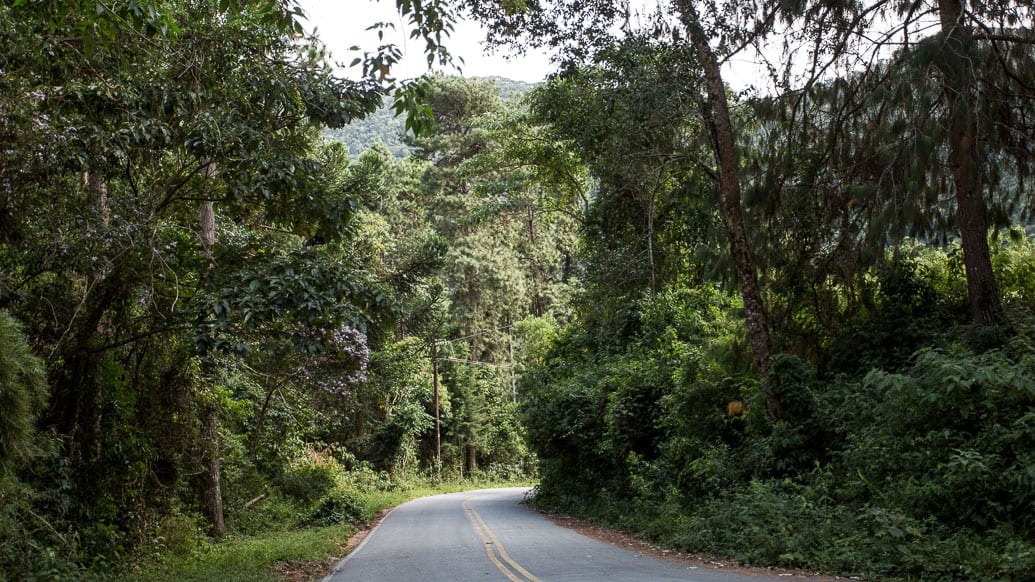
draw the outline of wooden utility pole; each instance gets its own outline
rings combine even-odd
[[[509,370],[512,395],[512,401],[516,401],[516,379],[514,367],[513,333],[508,334],[509,344]]]
[[[433,368],[434,407],[435,411],[436,457],[436,473],[441,469],[441,444],[439,380],[437,351],[438,341],[433,341],[431,347],[431,356]]]

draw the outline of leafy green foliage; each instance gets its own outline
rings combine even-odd
[[[324,134],[327,140],[342,143],[351,155],[359,156],[379,144],[384,145],[396,160],[402,160],[411,153],[411,147],[405,143],[406,120],[394,112],[391,107],[383,106],[372,113],[343,127],[325,129]],[[500,90],[500,96],[505,101],[518,101],[532,86],[526,83],[500,77],[490,78]]]
[[[311,523],[322,526],[355,523],[361,522],[361,508],[359,499],[351,493],[335,490],[322,497],[308,518]]]
[[[29,458],[33,447],[35,421],[46,399],[46,386],[42,363],[31,351],[21,331],[21,327],[6,310],[0,310],[0,473],[6,473],[13,464]]]
[[[28,550],[12,576],[50,567],[46,552],[60,547],[71,568],[104,567],[104,560],[158,548],[171,519],[194,523],[201,491],[214,491],[213,478],[224,477],[224,497],[232,519],[314,435],[315,408],[361,382],[369,353],[365,328],[388,331],[392,312],[378,283],[346,259],[357,203],[372,187],[365,165],[353,165],[334,147],[319,149],[317,127],[342,125],[376,108],[384,91],[379,86],[337,78],[318,42],[300,37],[294,8],[282,3],[184,2],[174,1],[102,7],[45,2],[6,4],[0,9],[4,47],[0,97],[4,137],[10,151],[0,163],[0,220],[4,223],[0,255],[0,306],[22,321],[33,349],[43,354],[51,397],[36,428],[30,425],[40,387],[33,385],[23,416],[3,416],[54,435],[51,448],[17,473],[28,492],[20,504],[3,503],[10,516],[37,516],[38,532],[25,535]],[[5,339],[4,356],[21,357],[25,351]],[[198,218],[198,206],[214,213],[215,229]],[[3,372],[30,372],[28,359]],[[270,511],[271,522],[288,511]]]
[[[810,84],[800,93],[747,101],[729,92],[741,155],[748,243],[756,251],[766,308],[745,307],[729,284],[734,260],[721,234],[703,79],[675,13],[628,14],[612,2],[395,2],[431,62],[449,63],[445,41],[461,8],[498,25],[496,40],[519,37],[567,49],[561,73],[520,101],[521,86],[440,76],[400,81],[392,72],[401,52],[389,43],[361,59],[367,78],[359,83],[338,77],[318,42],[302,35],[294,2],[160,0],[99,6],[43,0],[0,5],[0,142],[0,543],[0,570],[19,579],[79,578],[164,554],[208,562],[203,571],[168,578],[268,577],[268,563],[329,551],[325,540],[366,519],[414,479],[542,476],[541,501],[582,510],[689,550],[885,579],[1023,579],[1032,567],[1035,250],[1024,234],[1031,208],[1031,55],[1008,36],[1031,20],[1020,10],[973,6],[967,22],[999,19],[1001,39],[923,38],[868,70]],[[974,236],[948,240],[964,220],[962,183],[974,185],[1007,237],[992,236],[990,262],[1011,326],[967,325]],[[391,92],[410,156],[381,145],[321,143],[321,136],[374,112]],[[707,24],[724,52],[770,30],[750,3]],[[794,34],[855,11],[856,6],[778,6]],[[768,315],[779,355],[753,368],[742,329]],[[975,120],[982,155],[959,154],[959,129]],[[232,542],[212,543],[206,532],[218,523],[221,501]],[[971,72],[985,84],[969,105],[948,97],[965,93]],[[972,182],[959,177],[968,159],[982,165]],[[777,421],[765,411],[774,394],[784,408]],[[793,30],[800,9],[816,20]],[[902,17],[891,5],[865,14]],[[258,555],[264,571],[237,562]]]
[[[1023,579],[1032,564],[1033,469],[1035,394],[1031,327],[1019,326],[1017,336],[1002,349],[972,351],[959,324],[966,309],[956,292],[963,275],[950,269],[951,256],[929,251],[879,284],[865,327],[848,327],[822,373],[801,357],[784,354],[773,357],[768,382],[786,407],[784,420],[771,421],[756,381],[733,366],[727,350],[737,350],[736,325],[728,319],[735,304],[716,295],[670,291],[636,306],[638,327],[624,351],[608,356],[583,333],[563,332],[524,377],[528,398],[524,403],[530,442],[542,461],[539,502],[598,518],[685,551],[732,556],[747,563],[811,568],[881,579]],[[1022,242],[998,263],[1027,264]],[[883,330],[893,327],[906,335],[912,328],[926,331],[897,341]],[[917,348],[906,357],[898,355],[911,344]]]

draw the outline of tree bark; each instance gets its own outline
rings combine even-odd
[[[992,269],[988,239],[987,209],[982,192],[981,144],[978,136],[977,121],[973,109],[976,98],[976,83],[973,73],[973,39],[969,29],[963,23],[964,15],[963,4],[958,0],[939,0],[938,6],[946,50],[946,59],[943,71],[943,89],[949,120],[949,154],[956,188],[957,210],[971,313],[974,322],[984,326],[997,325],[1005,322],[998,286]]]
[[[215,238],[215,219],[213,202],[209,201],[205,201],[200,204],[199,209],[199,237],[201,244],[201,252],[203,256],[211,261],[213,258],[213,249]]]
[[[468,475],[472,477],[477,470],[476,448],[474,444],[472,443],[467,445],[467,458],[466,462]]]
[[[706,97],[702,106],[702,112],[717,162],[720,194],[720,210],[728,237],[739,289],[744,305],[749,342],[755,363],[763,382],[768,413],[775,419],[783,418],[783,408],[779,398],[770,388],[766,379],[769,372],[769,360],[772,354],[772,344],[768,326],[768,319],[761,296],[753,257],[747,238],[741,202],[739,161],[725,88],[717,58],[710,44],[692,0],[678,0],[677,5],[683,17],[689,40],[700,62],[704,73]]]
[[[537,237],[535,229],[535,220],[534,207],[529,204],[526,210],[527,214],[526,219],[529,241],[529,256],[530,274],[533,292],[532,309],[533,314],[537,317],[541,317],[546,312],[546,299],[543,294],[543,287],[545,284],[545,278],[542,266],[535,254],[534,250],[537,244]]]
[[[202,495],[204,499],[206,516],[210,523],[214,535],[221,538],[225,533],[225,527],[221,486],[221,449],[219,431],[219,407],[214,397],[211,403],[204,408],[204,428],[202,436],[206,453],[206,471]],[[215,243],[215,219],[213,202],[205,201],[199,205],[199,232],[200,252],[209,262],[208,268],[211,272],[215,268],[213,248]],[[215,178],[216,166],[212,161],[204,160],[203,172],[208,179]],[[212,378],[212,364],[208,357],[204,355],[202,366],[202,378]]]
[[[201,254],[210,261],[210,268],[214,268],[213,259],[213,249],[215,242],[215,222],[214,205],[212,201],[203,201],[199,206],[199,239],[201,247]],[[208,178],[214,178],[216,171],[215,163],[211,162],[206,162],[203,169],[204,174]]]
[[[86,179],[89,189],[94,198],[101,221],[102,226],[108,227],[110,223],[110,209],[108,203],[108,189],[106,181],[100,176],[93,172],[87,172]]]
[[[217,537],[222,537],[225,533],[225,527],[221,486],[221,450],[219,430],[219,409],[217,404],[213,403],[205,408],[203,436],[206,452],[206,471],[203,496],[205,505],[205,512],[212,528],[212,533]]]

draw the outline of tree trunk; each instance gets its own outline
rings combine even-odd
[[[467,459],[466,463],[467,467],[467,472],[469,476],[473,476],[477,468],[476,452],[476,448],[474,444],[467,444]]]
[[[656,268],[653,243],[654,231],[655,193],[653,189],[649,194],[647,217],[647,245],[650,273],[650,297],[654,298],[657,292],[656,272]]]
[[[783,408],[779,398],[770,388],[765,380],[768,375],[772,346],[764,304],[761,298],[754,261],[747,238],[741,202],[739,162],[725,88],[717,58],[709,43],[692,0],[678,0],[677,5],[682,14],[690,42],[704,71],[706,98],[701,108],[717,161],[720,193],[720,210],[726,229],[740,292],[744,305],[749,341],[756,366],[764,382],[765,399],[770,416],[777,419],[783,418]]]
[[[220,537],[225,534],[225,528],[221,487],[221,450],[219,432],[219,409],[216,399],[212,397],[212,402],[205,407],[203,422],[204,428],[202,436],[207,457],[205,466],[206,470],[202,495],[204,499],[206,517],[209,521],[214,535]],[[208,267],[210,271],[215,269],[213,248],[215,243],[215,219],[213,202],[205,201],[199,205],[199,238],[201,255],[210,261]],[[202,377],[207,379],[212,377],[212,362],[204,355],[202,366]],[[203,171],[206,177],[210,179],[215,177],[216,169],[215,163],[205,160]]]
[[[100,176],[92,172],[86,172],[84,177],[90,192],[94,197],[98,214],[101,219],[101,225],[106,228],[110,225],[110,209],[108,203],[108,189],[106,181]]]
[[[204,419],[203,437],[206,455],[206,471],[203,495],[206,515],[212,528],[213,535],[220,537],[225,534],[225,527],[221,486],[221,451],[219,431],[219,409],[217,404],[213,403],[205,408]]]
[[[534,207],[530,204],[527,208],[527,214],[526,218],[529,241],[529,256],[530,274],[533,292],[532,311],[536,317],[540,317],[546,312],[546,300],[543,294],[543,287],[545,284],[545,278],[542,266],[539,261],[534,252],[537,246],[537,238],[535,230],[535,222]]]
[[[199,237],[201,245],[201,252],[203,256],[211,261],[213,258],[213,249],[215,238],[215,225],[214,206],[212,201],[205,201],[200,204],[199,209]]]
[[[265,419],[273,396],[280,384],[273,384],[267,391],[262,405],[255,421],[255,427],[249,441],[248,457],[255,463],[257,447],[264,425]]]
[[[65,354],[60,378],[55,382],[55,397],[52,411],[49,415],[60,432],[68,438],[67,454],[70,459],[78,461],[96,458],[100,453],[100,435],[101,415],[98,403],[100,395],[97,377],[97,358],[92,349],[107,332],[104,322],[108,311],[122,290],[119,284],[118,273],[111,273],[115,278],[109,281],[104,261],[98,261],[93,271],[87,274],[88,281],[79,318],[69,322],[69,342],[62,350]],[[82,184],[94,203],[98,220],[92,226],[103,233],[110,227],[110,212],[108,204],[108,189],[106,181],[97,173],[87,171],[82,173]]]
[[[943,90],[949,117],[949,152],[956,190],[957,210],[972,320],[977,324],[986,326],[1004,323],[1004,316],[997,283],[992,269],[988,239],[987,209],[982,194],[981,148],[973,105],[976,100],[975,82],[972,66],[973,41],[969,29],[963,24],[964,12],[960,0],[939,0],[939,11],[946,49],[946,60],[943,72]]]
[[[212,201],[203,201],[199,206],[199,240],[201,247],[201,254],[210,261],[209,269],[216,267],[213,262],[213,249],[215,242],[215,222],[214,205]],[[216,167],[215,163],[207,160],[203,160],[204,165],[202,171],[207,178],[211,179],[215,177],[216,173]]]

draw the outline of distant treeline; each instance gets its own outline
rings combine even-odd
[[[375,144],[383,144],[396,158],[401,160],[411,153],[411,148],[405,144],[401,137],[404,131],[405,116],[396,116],[388,103],[373,113],[344,127],[335,129],[326,128],[323,133],[327,140],[339,142],[346,146],[352,157],[357,157]],[[501,77],[487,77],[487,79],[494,81],[500,92],[500,96],[504,101],[519,100],[534,85]]]

